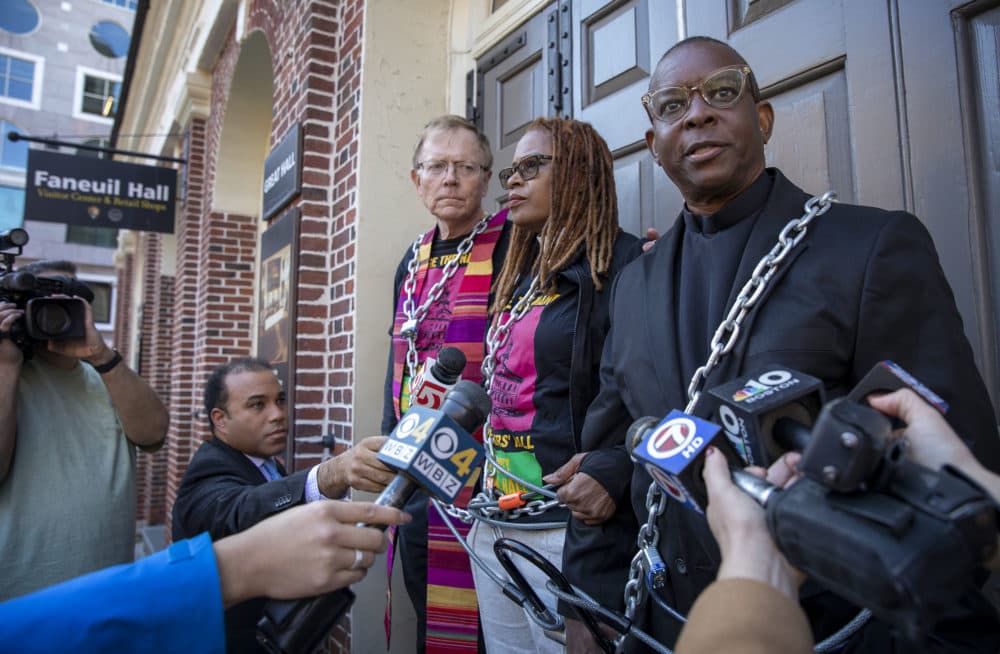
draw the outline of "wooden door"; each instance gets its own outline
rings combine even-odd
[[[678,16],[675,3],[658,0],[573,0],[573,116],[594,125],[606,140],[615,157],[615,171],[620,221],[624,230],[643,236],[647,227],[666,228],[683,204],[678,191],[666,176],[656,168],[646,149],[644,134],[649,121],[639,99],[648,87],[648,79],[662,54],[678,39]]]
[[[528,124],[537,117],[564,113],[561,88],[560,40],[568,44],[569,38],[561,39],[558,29],[559,17],[559,2],[550,5],[516,29],[477,61],[476,105],[472,112],[480,126],[490,139],[493,148],[495,172],[510,165],[517,142],[526,130]],[[488,203],[492,202],[494,210],[502,205],[506,197],[495,175],[490,181]]]
[[[767,160],[808,192],[837,191],[841,201],[912,211],[924,222],[934,238],[978,361],[996,406],[1000,391],[1000,361],[997,343],[1000,290],[995,280],[1000,262],[1000,102],[996,90],[1000,84],[1000,0],[618,0],[559,0],[516,31],[526,41],[515,54],[486,72],[481,104],[483,123],[494,142],[499,168],[509,163],[517,139],[532,117],[554,113],[550,101],[555,97],[561,113],[594,124],[614,152],[622,227],[639,235],[650,225],[663,230],[672,224],[683,203],[678,192],[663,172],[655,169],[643,143],[648,121],[639,100],[657,60],[675,41],[690,35],[708,35],[730,43],[748,60],[776,114],[775,133],[767,148]],[[559,25],[559,37],[554,46],[544,25]],[[562,70],[561,85],[549,84],[553,70]],[[561,27],[568,13],[569,30]]]
[[[997,85],[998,3],[951,0],[840,0],[700,0],[686,2],[687,34],[707,34],[727,41],[746,57],[777,114],[774,136],[766,151],[769,162],[810,193],[834,188],[842,201],[912,211],[926,224],[934,239],[979,364],[996,407],[998,395],[995,288],[991,271],[995,270],[997,235],[987,216],[997,216],[998,181],[995,143],[1000,143]]]

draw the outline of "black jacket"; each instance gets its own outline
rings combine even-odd
[[[172,537],[175,541],[208,531],[213,541],[246,530],[267,517],[303,502],[308,469],[268,482],[260,471],[244,454],[218,439],[214,438],[203,443],[193,457],[183,477],[173,509],[172,520]],[[234,653],[260,651],[256,643],[256,624],[262,614],[265,600],[259,597],[231,607],[225,613],[227,651]],[[284,475],[286,470],[279,464],[279,471]]]
[[[978,458],[996,471],[1000,454],[993,408],[973,359],[953,297],[926,228],[911,214],[837,203],[813,223],[805,240],[793,251],[743,325],[740,341],[703,384],[710,389],[768,363],[780,363],[824,380],[828,398],[844,394],[879,360],[892,359],[950,402],[950,424],[972,445]],[[601,365],[601,390],[588,413],[582,437],[584,450],[603,450],[605,456],[588,456],[580,468],[598,479],[619,502],[619,513],[606,524],[591,529],[571,520],[564,552],[564,570],[570,580],[608,605],[620,608],[630,558],[636,553],[636,519],[646,521],[645,495],[651,479],[643,469],[632,465],[622,447],[628,426],[642,416],[660,416],[685,406],[689,372],[681,370],[676,349],[676,330],[685,328],[674,305],[674,261],[685,224],[680,219],[649,252],[619,274],[612,296],[611,327]],[[673,502],[659,521],[661,554],[671,573],[665,598],[685,614],[716,573],[720,554],[704,520]],[[801,215],[808,196],[776,171],[769,171],[775,178],[770,196],[749,237],[727,305],[731,306],[756,263],[771,249],[782,226]],[[673,643],[680,626],[658,610],[645,622],[664,643]],[[954,632],[985,634],[997,624],[972,617],[972,622],[954,621]],[[818,638],[843,624],[834,611],[827,611],[830,624],[812,623]],[[968,651],[996,651],[995,635]],[[870,639],[866,652],[880,648]],[[975,612],[982,619],[985,610],[980,604]]]

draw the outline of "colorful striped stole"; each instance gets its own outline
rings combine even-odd
[[[428,508],[427,603],[427,625],[426,650],[428,654],[467,652],[476,652],[478,648],[478,608],[469,558],[434,507]],[[487,227],[474,241],[468,264],[456,271],[450,283],[459,285],[451,308],[452,316],[440,347],[451,346],[459,348],[466,356],[466,366],[461,377],[480,383],[486,328],[486,318],[493,275],[493,253],[507,218],[507,210],[502,210],[490,219]],[[397,420],[407,408],[402,402],[407,344],[400,332],[406,317],[402,309],[406,292],[400,292],[393,327],[393,399]],[[418,305],[424,298],[424,286],[436,228],[425,233],[418,247],[415,298]],[[471,478],[455,504],[465,507],[471,498],[475,480]],[[391,530],[386,575],[391,579],[394,555],[395,530]],[[387,592],[385,623],[388,647],[391,623],[391,595]],[[453,521],[464,539],[472,525]],[[423,361],[429,353],[421,353],[419,363]],[[481,442],[481,430],[477,430],[475,437]]]

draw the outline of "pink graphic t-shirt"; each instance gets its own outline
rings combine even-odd
[[[541,486],[541,478],[566,462],[575,452],[569,409],[569,380],[575,312],[576,294],[567,288],[557,288],[557,292],[536,297],[527,313],[511,327],[509,338],[496,353],[496,367],[490,391],[492,408],[486,436],[491,439],[496,457],[502,468],[530,483]],[[527,491],[526,487],[507,476],[498,473],[494,486],[503,494]],[[515,295],[515,302],[527,289],[527,281]],[[501,317],[506,320],[510,310],[508,305]]]

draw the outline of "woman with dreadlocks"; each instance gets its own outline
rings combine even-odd
[[[491,456],[485,466],[484,491],[492,501],[503,496],[528,500],[520,509],[486,514],[489,522],[478,520],[470,537],[475,552],[493,572],[501,570],[491,547],[498,537],[507,536],[525,543],[560,569],[566,522],[575,506],[559,508],[554,489],[542,484],[565,481],[579,462],[580,434],[586,409],[597,393],[599,361],[608,327],[608,304],[611,284],[618,271],[639,253],[638,240],[619,228],[612,156],[603,138],[588,124],[566,118],[536,119],[517,144],[512,166],[499,172],[501,185],[508,190],[509,218],[513,224],[509,252],[495,286],[483,371],[493,408],[483,437]],[[564,647],[545,636],[545,630],[502,593],[487,571],[473,566],[485,643],[490,652],[561,652]],[[520,565],[521,570],[555,615],[555,598],[545,590],[544,575],[534,566]]]

